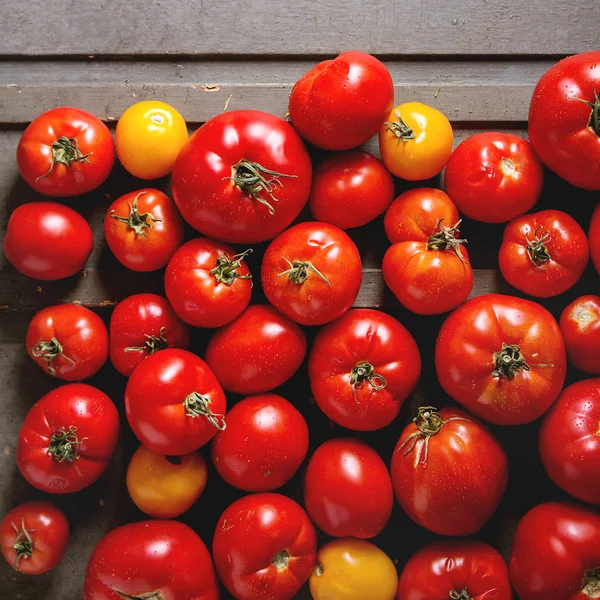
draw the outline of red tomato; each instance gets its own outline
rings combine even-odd
[[[562,388],[566,370],[566,353],[560,329],[553,316],[539,304],[524,299],[494,294],[487,294],[470,300],[451,314],[442,325],[436,344],[435,362],[438,378],[445,391],[454,399],[474,414],[495,424],[512,425],[530,422],[541,416],[557,398]]]
[[[600,296],[586,295],[575,300],[565,308],[560,319],[560,327],[564,338],[569,360],[579,369],[592,374],[600,375]]]
[[[589,260],[589,245],[585,233],[579,224],[568,214],[557,210],[546,210],[517,218],[506,226],[499,254],[499,265],[505,279],[513,286],[529,295],[547,298],[563,293],[577,282],[583,273]]]
[[[307,345],[305,335],[296,324],[270,306],[266,305],[251,305],[236,320],[215,332],[208,344],[205,357],[223,387],[228,391],[244,395],[264,393],[284,384],[299,368],[305,358]]]
[[[329,156],[315,168],[309,206],[314,218],[318,221],[328,222],[343,229],[361,227],[385,212],[393,200],[395,188],[393,178],[381,161],[369,153],[361,151],[353,151]]]
[[[107,361],[109,349],[109,336],[106,326],[99,316],[83,306],[74,304],[62,304],[43,309],[34,316],[29,325],[26,338],[27,353],[48,374],[67,381],[78,381],[94,375]]]
[[[312,392],[317,403],[328,418],[341,426],[360,431],[369,431],[379,429],[391,423],[398,414],[403,402],[415,386],[420,375],[421,361],[418,347],[409,332],[394,318],[380,311],[369,309],[354,309],[320,330],[315,340],[309,359],[309,375]]]
[[[282,397],[274,394],[265,394],[246,398],[235,405],[227,415],[227,428],[217,434],[212,444],[212,459],[219,474],[227,483],[245,491],[254,492],[275,490],[288,482],[294,475],[306,457],[309,439],[308,427],[303,416],[292,404]]]
[[[62,559],[67,548],[69,537],[69,524],[63,512],[48,501],[30,501],[19,505],[7,513],[0,525],[0,538],[2,546],[2,552],[6,560],[15,570],[32,575],[44,573],[55,567]]]
[[[346,150],[359,146],[374,136],[392,108],[394,99],[394,90],[392,78],[386,67],[373,56],[359,51],[344,52],[334,59],[321,62],[300,78],[293,88],[290,96],[289,111],[290,118],[295,127],[306,140],[319,147],[328,150]]]
[[[318,527],[328,535],[336,537],[344,537],[349,536],[361,539],[371,538],[382,532],[391,515],[393,503],[393,494],[392,483],[386,465],[376,451],[361,441],[350,439],[333,439],[319,446],[311,458],[306,473],[304,488],[305,506],[311,518]]]
[[[173,169],[172,182],[175,201],[185,220],[203,234],[229,243],[253,243],[270,239],[288,227],[301,211],[309,197],[312,173],[311,160],[301,139],[291,125],[279,117],[258,111],[241,110],[222,113],[211,119],[198,129],[180,151]]]
[[[397,444],[392,459],[391,471],[395,494],[404,511],[418,524],[438,534],[456,536],[470,535],[480,530],[494,513],[500,502],[506,488],[508,477],[508,462],[502,447],[485,427],[462,410],[447,408],[440,411],[433,407],[421,407],[412,423],[406,427]]]
[[[95,482],[107,469],[116,446],[119,429],[119,418],[115,405],[104,393],[94,387],[84,384],[68,384],[53,390],[41,398],[29,411],[19,433],[17,449],[17,463],[23,477],[33,486],[45,492],[61,494],[79,491]]]
[[[600,516],[590,509],[562,503],[545,503],[537,506],[528,512],[518,524],[513,543],[509,566],[510,578],[520,600],[587,600],[598,597],[600,586]]]
[[[232,595],[239,600],[291,600],[308,579],[316,561],[316,532],[304,510],[292,500],[279,494],[262,493],[248,495],[231,504],[223,513],[218,521],[213,541],[213,555],[217,571],[223,583]]]
[[[129,524],[113,530],[103,537],[96,546],[88,563],[83,595],[84,600],[121,600],[125,598],[155,600],[219,600],[219,588],[210,554],[200,537],[188,526],[180,522],[163,520],[152,520]]]
[[[115,159],[115,146],[110,131],[97,117],[76,108],[61,107],[52,109],[40,115],[30,123],[20,139],[17,151],[17,163],[21,174],[27,183],[36,191],[47,196],[75,196],[91,191],[103,183],[110,173]]]
[[[600,190],[600,62],[600,50],[575,55],[562,60],[552,67],[542,76],[533,93],[529,113],[529,137],[536,152],[543,162],[559,176],[575,186],[592,190]]]
[[[125,391],[125,409],[130,426],[141,443],[157,453],[165,455],[181,455],[193,452],[211,440],[218,431],[225,428],[226,397],[215,376],[206,363],[197,356],[185,350],[170,348],[151,355],[141,362],[131,375]]]
[[[264,292],[267,298],[278,310],[300,324],[307,325],[320,325],[336,318],[347,312],[356,298],[362,281],[362,263],[357,247],[345,232],[333,225],[317,222],[299,223],[279,235],[268,247],[263,257],[261,279]]]
[[[197,238],[186,243],[175,253],[170,261],[165,274],[165,291],[175,311],[181,319],[196,327],[219,327],[233,320],[243,312],[250,302],[252,290],[252,276],[244,259],[251,250],[239,253],[226,244],[206,238]]]
[[[115,368],[122,374],[129,377],[137,366],[148,356],[166,348],[176,348],[187,349],[190,342],[190,331],[186,324],[178,318],[170,304],[164,297],[153,294],[138,294],[127,297],[117,305],[113,311],[110,322],[110,358]]]
[[[589,232],[589,239],[592,262],[600,275],[600,202],[594,211],[591,222]]]
[[[4,242],[4,251],[7,259],[19,272],[31,278],[43,280],[57,280],[73,275],[82,269],[91,254],[94,242],[91,227],[77,212],[63,205],[52,202],[33,202],[17,207],[10,217]]]
[[[104,230],[107,243],[113,253],[122,264],[133,271],[144,272],[154,271],[165,266],[171,257],[184,240],[184,226],[183,221],[173,201],[161,191],[150,188],[143,189],[125,194],[112,203],[108,210],[104,223]]]

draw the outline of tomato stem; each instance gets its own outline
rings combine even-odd
[[[52,435],[47,453],[52,456],[60,463],[65,461],[70,462],[80,458],[79,453],[79,446],[89,438],[85,437],[80,440],[76,434],[77,430],[77,426],[71,426],[68,431],[64,427]]]
[[[454,251],[458,257],[463,262],[468,263],[462,255],[462,244],[466,244],[468,240],[458,238],[459,232],[459,227],[462,221],[460,219],[454,226],[450,227],[442,225],[443,218],[438,221],[438,222],[436,231],[428,237],[427,248],[431,250],[443,251],[450,250]]]
[[[451,590],[449,596],[450,596],[450,600],[472,600],[471,596],[470,596],[467,591],[465,587],[461,592],[457,592],[456,590]]]
[[[581,592],[586,595],[590,598],[600,598],[600,567],[596,567],[585,571],[583,580],[582,585]]]
[[[112,591],[122,598],[126,600],[166,600],[164,596],[161,591],[157,590],[157,591],[150,592],[133,595],[127,594],[116,589],[112,588]]]
[[[213,413],[210,407],[210,400],[204,396],[196,392],[193,392],[187,396],[184,402],[184,406],[186,411],[186,415],[193,418],[200,416],[206,417],[209,422],[219,430],[225,430],[226,426],[225,418],[223,414],[217,414]]]
[[[136,351],[146,352],[150,355],[158,351],[168,348],[168,342],[166,336],[166,328],[162,327],[159,332],[159,336],[144,334],[145,339],[144,346],[138,347],[126,347],[124,350],[125,353]]]
[[[494,353],[493,358],[495,367],[492,373],[492,377],[497,378],[504,377],[511,381],[520,370],[527,371],[531,370],[520,350],[520,346],[516,345],[507,345],[504,342],[500,351]]]
[[[375,373],[373,365],[368,362],[357,363],[353,370],[352,368],[350,382],[352,386],[356,387],[363,384],[367,380],[375,390],[380,390],[386,387],[387,381],[382,375]]]
[[[289,552],[285,549],[277,553],[273,558],[272,563],[278,571],[281,571],[287,567],[291,556]]]
[[[242,262],[252,251],[251,248],[230,257],[226,254],[217,258],[216,265],[214,268],[210,270],[210,273],[214,275],[217,282],[230,286],[236,279],[252,279],[252,274],[243,275],[239,275],[236,270],[240,267]]]
[[[590,101],[579,98],[574,99],[584,103],[589,106],[592,110],[590,116],[588,125],[600,138],[600,95],[594,87],[594,101],[590,102]]]
[[[88,157],[94,153],[92,152],[85,155],[79,150],[77,138],[69,138],[62,136],[51,144],[52,156],[50,167],[47,173],[36,178],[37,181],[50,175],[56,163],[64,164],[66,167],[70,167],[72,162],[78,162],[89,163]]]
[[[551,256],[547,248],[546,244],[551,241],[551,236],[549,231],[545,231],[540,235],[540,231],[543,229],[541,225],[536,228],[534,235],[534,239],[530,241],[528,233],[524,234],[527,242],[526,248],[529,258],[536,266],[540,266],[551,259]]]
[[[47,365],[48,373],[52,375],[56,375],[56,369],[52,366],[52,361],[59,356],[61,356],[66,360],[73,364],[76,364],[74,360],[64,354],[62,345],[60,343],[54,336],[50,341],[40,341],[35,344],[31,350],[31,354],[36,358],[40,358],[45,361]]]
[[[395,112],[397,119],[396,121],[389,121],[384,123],[387,132],[390,132],[398,138],[398,145],[401,141],[405,142],[416,137],[414,132],[411,128],[406,125],[401,117],[399,110],[396,109]]]
[[[156,218],[150,213],[140,214],[138,210],[138,198],[147,192],[143,191],[137,194],[133,200],[133,204],[129,204],[130,209],[130,213],[128,217],[119,217],[113,209],[109,215],[116,220],[124,223],[134,230],[136,235],[146,237],[145,227],[152,230],[152,223],[157,222],[162,222],[162,220]]]
[[[11,524],[17,535],[13,547],[16,554],[14,565],[15,570],[18,570],[18,566],[21,559],[26,559],[31,557],[33,553],[33,540],[29,532],[25,526],[24,518],[22,517],[20,530],[12,521]],[[35,530],[31,530],[32,533]]]
[[[287,275],[289,280],[297,284],[301,284],[305,282],[311,271],[317,274],[327,285],[331,286],[331,285],[327,278],[309,261],[294,260],[293,262],[283,256],[283,258],[289,266],[290,268],[278,274],[278,276],[282,276]]]

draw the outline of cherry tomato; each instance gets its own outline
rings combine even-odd
[[[311,458],[306,473],[304,488],[305,506],[313,522],[328,535],[336,537],[350,536],[362,539],[371,538],[381,533],[389,520],[393,504],[393,496],[392,483],[386,465],[376,451],[361,441],[350,439],[334,439],[326,442],[319,446]]]
[[[212,444],[212,458],[219,475],[229,484],[248,492],[272,491],[287,483],[294,475],[306,457],[309,439],[308,427],[303,416],[292,404],[282,397],[274,394],[266,394],[246,398],[235,405],[227,415],[227,428],[217,434]]]
[[[291,600],[308,579],[316,561],[316,532],[304,510],[292,500],[280,494],[262,493],[248,495],[231,504],[223,513],[218,521],[213,541],[213,554],[216,568],[221,580],[230,593],[238,600]]]
[[[591,256],[594,266],[600,275],[600,202],[594,211],[591,222],[589,232],[589,239]]]
[[[575,300],[565,308],[560,319],[560,326],[565,342],[569,361],[579,369],[591,374],[600,375],[600,296],[586,295]]]
[[[393,106],[394,90],[392,78],[386,67],[375,57],[359,51],[348,51],[341,54],[334,59],[321,62],[300,78],[294,86],[290,95],[289,110],[290,118],[294,126],[306,140],[319,147],[328,150],[347,150],[363,144],[376,134],[379,127]]]
[[[27,183],[36,191],[44,195],[57,197],[76,196],[93,190],[102,184],[111,172],[115,158],[115,147],[110,131],[97,117],[76,108],[62,107],[52,109],[40,115],[30,123],[21,137],[17,149],[17,162],[20,173]]]
[[[4,241],[4,252],[9,262],[22,274],[35,279],[46,280],[57,280],[73,275],[82,269],[91,254],[94,242],[91,227],[77,212],[63,205],[52,202],[33,202],[17,207],[10,217]]]
[[[32,486],[49,493],[64,494],[78,491],[94,483],[107,469],[116,446],[119,429],[119,418],[115,405],[104,393],[94,387],[84,384],[68,384],[53,390],[41,398],[29,411],[19,433],[17,449],[17,463],[22,475]]]
[[[256,111],[242,110],[222,113],[211,119],[199,128],[181,150],[174,167],[172,183],[175,201],[185,220],[204,235],[231,243],[253,243],[271,239],[290,225],[303,208],[309,197],[312,173],[311,161],[303,142],[290,124],[276,116]]]
[[[379,429],[391,423],[398,414],[403,402],[413,389],[420,375],[421,361],[417,344],[407,330],[394,318],[380,311],[369,309],[353,309],[332,323],[321,329],[317,335],[309,357],[309,375],[312,392],[318,405],[328,418],[341,426],[360,431],[369,431]]]
[[[444,323],[437,338],[435,356],[436,370],[440,384],[451,397],[477,416],[493,423],[503,425],[514,425],[530,422],[541,416],[557,398],[562,388],[566,370],[566,353],[560,329],[553,316],[539,304],[519,298],[494,294],[487,294],[470,300],[451,314]]]
[[[345,232],[333,225],[317,222],[308,222],[299,224],[283,232],[269,245],[263,257],[261,279],[264,292],[269,302],[285,315],[302,325],[320,325],[336,318],[347,312],[356,298],[362,281],[362,263],[357,247]]]

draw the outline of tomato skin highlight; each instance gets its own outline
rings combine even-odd
[[[600,375],[600,296],[586,295],[575,300],[564,309],[560,319],[560,326],[565,342],[569,361],[579,369],[591,374]]]
[[[598,203],[592,217],[589,232],[590,251],[593,264],[600,275],[600,203]]]

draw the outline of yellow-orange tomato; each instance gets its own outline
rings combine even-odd
[[[398,106],[392,110],[387,120],[381,127],[379,135],[379,143],[381,156],[386,166],[391,173],[406,180],[415,181],[428,179],[440,173],[448,161],[452,151],[453,133],[452,128],[446,116],[438,110],[418,102],[410,102]]]
[[[140,510],[152,517],[168,519],[179,516],[193,505],[202,493],[205,487],[207,478],[207,467],[205,459],[199,454],[195,452],[178,457],[165,457],[141,445],[134,454],[129,465],[126,478],[127,487],[133,501]]]
[[[343,538],[331,541],[322,547],[317,554],[317,564],[310,578],[310,590],[314,600],[393,600],[396,596],[398,577],[395,566],[388,556],[375,545],[367,541],[353,538]]]
[[[167,175],[171,172],[174,163],[181,148],[188,138],[187,126],[181,114],[171,106],[163,102],[157,101],[142,101],[133,105],[126,110],[118,121],[116,131],[116,143],[118,158],[126,170],[133,175],[141,179],[156,179]]]

